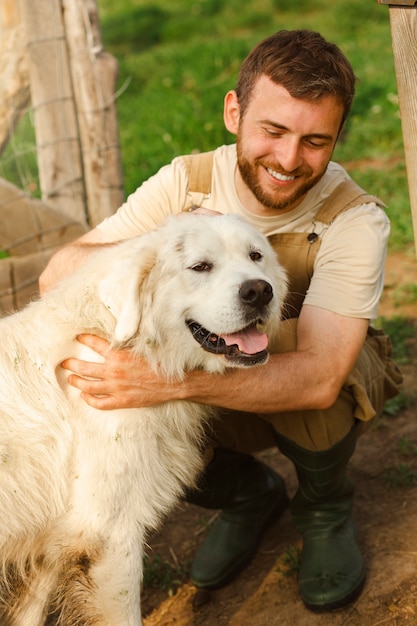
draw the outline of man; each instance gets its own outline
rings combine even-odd
[[[316,33],[304,30],[278,32],[256,46],[243,63],[236,88],[225,95],[224,120],[227,129],[237,137],[236,144],[217,148],[208,166],[205,154],[197,160],[210,187],[192,181],[194,173],[180,156],[137,189],[117,213],[76,242],[57,253],[40,279],[41,289],[46,290],[70,270],[81,264],[92,248],[143,233],[158,226],[168,214],[176,214],[196,204],[207,210],[238,213],[268,235],[290,277],[290,295],[286,304],[280,346],[275,346],[268,364],[261,368],[232,370],[221,377],[197,371],[189,374],[180,386],[157,377],[144,362],[126,351],[110,350],[104,339],[85,335],[78,339],[105,357],[104,363],[90,363],[69,358],[61,365],[71,372],[68,380],[81,391],[86,402],[99,409],[142,406],[180,398],[222,407],[224,417],[213,426],[207,451],[207,465],[198,489],[187,494],[189,502],[224,510],[196,554],[190,578],[201,588],[217,588],[234,578],[251,559],[267,527],[277,519],[288,503],[283,479],[249,453],[274,445],[294,463],[300,486],[290,505],[292,518],[303,539],[300,572],[300,594],[311,610],[329,610],[349,604],[360,593],[365,580],[365,567],[351,515],[353,488],[345,469],[354,450],[357,437],[382,410],[385,400],[396,393],[400,375],[390,360],[388,339],[370,327],[370,320],[375,317],[383,285],[383,269],[390,224],[378,200],[357,187],[342,168],[329,160],[351,107],[356,81],[351,67],[340,50]]]

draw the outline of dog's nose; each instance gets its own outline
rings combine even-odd
[[[240,298],[243,303],[257,308],[261,310],[263,306],[267,305],[271,300],[273,296],[273,290],[271,285],[266,280],[259,279],[244,281],[239,290],[239,294]]]

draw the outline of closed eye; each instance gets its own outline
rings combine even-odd
[[[190,269],[197,272],[207,272],[211,271],[213,267],[213,263],[203,262],[199,262],[193,265],[192,265]]]

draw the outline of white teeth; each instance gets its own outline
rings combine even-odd
[[[284,182],[294,180],[295,178],[295,176],[287,176],[280,174],[277,172],[269,168],[267,168],[268,173],[269,173],[276,179]]]

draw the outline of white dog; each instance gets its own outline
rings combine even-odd
[[[63,626],[139,626],[143,547],[147,530],[155,527],[202,468],[201,452],[204,424],[210,412],[205,406],[179,401],[141,409],[97,411],[81,400],[78,390],[69,386],[60,364],[68,356],[86,357],[85,348],[74,339],[82,332],[94,333],[146,357],[154,369],[180,381],[185,371],[198,368],[221,374],[227,367],[263,364],[268,358],[266,332],[277,325],[286,291],[286,277],[265,237],[237,217],[184,215],[141,237],[98,249],[84,266],[43,297],[20,312],[0,320],[0,564],[0,622],[2,626],[38,626],[45,623],[49,611]]]

